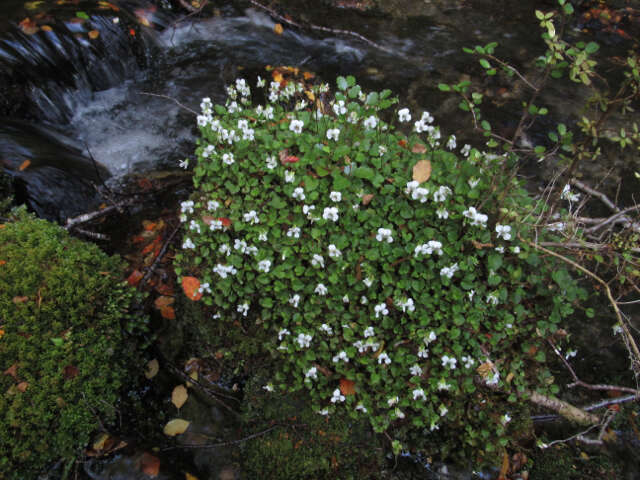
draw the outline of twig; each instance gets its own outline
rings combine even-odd
[[[308,23],[307,27],[313,30],[328,32],[333,34],[342,35],[346,35],[354,37],[374,47],[391,55],[406,57],[402,52],[399,52],[383,46],[371,40],[356,32],[348,30],[331,28]],[[282,22],[300,29],[304,29],[306,27],[301,24],[287,18],[279,14],[274,10],[254,0],[249,0],[251,4],[267,12],[272,16]]]
[[[627,396],[604,400],[581,408],[581,410],[587,411],[591,411],[617,404],[627,403],[628,402],[637,400],[637,396],[635,395],[629,395]],[[560,415],[550,414],[544,415],[535,415],[530,417],[532,421],[544,422],[545,421],[554,421],[563,418],[565,418]]]
[[[165,95],[152,93],[148,92],[140,92],[140,94],[150,96],[157,97],[165,99],[172,101],[182,108],[188,111],[197,116],[198,114],[197,112],[179,102],[179,101],[171,97]]]
[[[607,196],[607,195],[590,187],[584,183],[576,179],[571,179],[570,182],[573,185],[587,193],[597,198],[608,207],[608,208],[617,213],[621,211]]]
[[[90,231],[84,229],[78,228],[76,228],[75,231],[76,232],[86,236],[87,237],[96,240],[108,241],[110,238],[108,235]]]
[[[72,218],[68,218],[66,224],[64,228],[67,230],[74,228],[80,224],[86,223],[97,218],[104,216],[110,213],[114,210],[118,210],[124,206],[128,206],[131,202],[123,202],[118,204],[107,207],[103,209],[88,213],[80,215],[76,217]]]
[[[173,239],[182,226],[178,225],[172,232],[169,236],[165,241],[160,251],[155,259],[153,263],[147,270],[147,271],[141,280],[139,284],[139,288],[142,288],[146,283],[155,269],[166,252]]]
[[[634,224],[630,218],[624,214],[631,211],[640,209],[640,205],[635,206],[629,207],[622,210],[598,224],[586,229],[586,232],[592,232],[597,230],[613,222],[620,223],[630,224],[634,230],[640,228],[639,224]]]
[[[222,447],[240,444],[252,439],[262,436],[279,427],[285,427],[289,425],[276,424],[260,432],[255,433],[242,438],[237,440],[228,441],[215,443],[203,444],[186,444],[163,448],[162,451],[166,451],[178,449],[200,449]]]
[[[617,302],[614,299],[608,283],[594,273],[570,259],[562,255],[529,241],[524,239],[519,235],[520,240],[526,243],[536,249],[553,256],[571,265],[578,270],[584,273],[592,278],[602,285],[605,290],[608,300],[613,308],[619,323],[623,331],[626,345],[628,349],[631,359],[631,367],[636,377],[640,376],[640,351],[624,319]]]

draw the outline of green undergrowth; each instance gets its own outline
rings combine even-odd
[[[9,222],[0,225],[0,333],[0,381],[0,477],[10,479],[32,479],[49,464],[58,460],[71,461],[80,453],[94,431],[114,418],[120,389],[128,380],[128,365],[134,354],[124,329],[133,330],[137,321],[129,311],[135,292],[122,282],[121,261],[115,257],[108,257],[96,246],[71,237],[63,228],[21,212]]]

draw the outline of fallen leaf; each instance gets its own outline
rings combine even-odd
[[[13,297],[12,301],[17,304],[18,303],[23,303],[27,301],[29,297],[25,296],[15,296],[17,297]]]
[[[427,152],[427,149],[425,145],[421,143],[417,142],[419,143],[415,143],[412,147],[411,150],[413,153],[417,153],[422,154]]]
[[[99,452],[105,449],[105,445],[110,436],[108,433],[101,433],[96,441],[93,444],[91,448],[97,452]]]
[[[160,313],[163,318],[168,320],[172,320],[176,318],[174,308],[170,306],[166,306],[160,309]]]
[[[315,76],[315,74],[311,72],[306,71],[304,72],[303,73],[303,78],[304,80],[308,80],[314,78]]]
[[[507,384],[510,384],[514,377],[514,374],[515,373],[511,372],[507,375],[506,380]]]
[[[343,395],[353,395],[356,393],[355,386],[355,382],[341,377],[340,382],[340,390]]]
[[[493,371],[493,363],[489,362],[485,362],[485,363],[480,364],[476,370],[480,375],[483,378],[488,378],[489,376]]]
[[[145,474],[151,477],[155,477],[158,475],[160,468],[160,460],[156,457],[144,451],[140,459],[140,470]]]
[[[504,480],[509,470],[509,464],[510,466],[509,457],[505,451],[503,454],[503,459],[501,469],[499,473],[498,479]]]
[[[190,422],[183,419],[171,419],[165,426],[163,430],[164,434],[168,436],[174,436],[179,435],[185,432],[189,426]]]
[[[374,194],[367,194],[362,197],[362,203],[363,205],[367,205],[371,202],[374,197]]]
[[[127,279],[128,284],[131,286],[136,286],[140,281],[143,277],[143,275],[140,271],[136,269],[131,273]]]
[[[187,472],[185,472],[185,480],[200,480],[197,477]]]
[[[0,340],[5,334],[5,330],[0,328]]]
[[[16,380],[18,380],[17,373],[18,364],[16,363],[13,364],[13,365],[3,372],[4,375],[8,375],[11,376]]]
[[[43,0],[40,0],[36,1],[26,2],[24,5],[26,9],[30,10],[34,10],[38,8],[43,2],[44,4]]]
[[[275,24],[273,29],[276,34],[278,35],[282,35],[283,31],[283,27],[280,23],[276,23],[278,24]]]
[[[150,379],[156,376],[159,370],[159,363],[157,359],[152,359],[147,363],[146,368],[144,373],[146,378]]]
[[[30,166],[31,162],[31,161],[27,159],[28,160],[24,160],[19,167],[19,171],[23,171]]]
[[[429,160],[420,160],[414,165],[412,175],[413,180],[417,181],[420,183],[427,181],[431,175],[431,164]]]
[[[97,30],[92,30],[88,32],[88,37],[93,40],[97,39],[99,36],[99,31]]]
[[[175,300],[173,297],[167,296],[160,296],[154,301],[154,305],[156,309],[160,310],[165,307],[173,304]]]
[[[78,374],[79,372],[78,368],[73,365],[68,365],[64,367],[63,375],[66,380],[75,378]]]
[[[35,22],[33,21],[28,17],[22,20],[19,24],[20,29],[26,34],[28,35],[32,35],[38,32],[39,28]]]
[[[172,392],[171,399],[172,403],[176,406],[176,408],[180,409],[188,399],[188,395],[186,387],[183,385],[179,385],[174,388]]]
[[[476,249],[491,248],[492,248],[495,246],[491,243],[481,243],[475,240],[472,240],[472,243]]]
[[[182,280],[182,284],[183,290],[185,294],[189,299],[193,301],[197,301],[201,299],[203,293],[199,292],[200,284],[199,280],[195,277],[191,276],[185,276]]]
[[[18,390],[23,393],[27,390],[29,384],[25,381],[18,383],[17,388]]]

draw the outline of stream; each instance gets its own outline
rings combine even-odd
[[[460,146],[468,137],[470,118],[457,108],[458,98],[440,92],[436,85],[479,76],[482,70],[475,59],[462,53],[462,47],[499,41],[498,55],[511,60],[525,72],[533,71],[532,60],[544,50],[534,12],[535,8],[550,8],[553,2],[476,0],[392,1],[395,15],[366,12],[348,8],[328,9],[325,5],[291,12],[304,21],[359,33],[383,48],[378,48],[353,36],[285,27],[281,35],[274,33],[275,20],[248,2],[216,2],[202,14],[187,17],[168,7],[169,1],[113,0],[109,3],[84,0],[52,6],[37,20],[38,30],[34,32],[24,18],[35,19],[38,11],[27,10],[23,1],[3,1],[5,16],[0,21],[0,166],[12,178],[16,197],[41,217],[60,222],[97,208],[104,200],[101,183],[114,188],[132,175],[149,175],[159,172],[183,174],[178,165],[181,160],[192,157],[197,133],[195,115],[203,96],[220,103],[225,99],[224,87],[239,78],[269,77],[266,66],[289,65],[313,72],[323,81],[333,84],[337,75],[354,75],[365,89],[392,89],[412,111],[429,110],[447,133],[456,133]],[[489,117],[500,132],[515,128],[522,91],[481,81],[476,84],[486,92],[490,101]],[[186,461],[196,465],[200,480],[241,478],[237,468],[237,447],[196,452]],[[139,465],[141,451],[87,463],[84,473],[89,478],[104,480],[149,478],[131,465]],[[543,102],[554,106],[554,120],[572,122],[584,98],[585,90],[560,84],[549,89]],[[218,408],[204,403],[190,406],[192,418],[202,419],[196,431],[216,438],[233,431],[233,425]],[[638,168],[638,159],[611,158],[611,185]],[[412,458],[403,478],[445,478]],[[621,39],[604,35],[597,39],[605,51],[619,50]],[[184,478],[175,464],[155,478]],[[471,472],[451,473],[446,478],[472,478]],[[158,211],[176,205],[157,205]],[[572,25],[577,36],[582,25]]]

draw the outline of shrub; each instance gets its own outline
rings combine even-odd
[[[0,225],[0,369],[3,373],[0,378],[0,478],[36,478],[37,473],[49,463],[61,459],[73,459],[88,440],[91,432],[113,417],[118,390],[126,379],[126,361],[130,358],[120,326],[120,320],[128,316],[127,309],[134,293],[120,282],[121,275],[119,259],[108,257],[95,246],[70,237],[66,231],[56,225],[22,214],[17,221]]]
[[[365,416],[378,432],[386,431],[395,437],[394,449],[399,452],[403,438],[434,444],[439,452],[491,451],[508,442],[509,420],[519,408],[517,401],[532,389],[551,394],[558,390],[546,365],[544,338],[554,333],[581,293],[566,270],[536,252],[525,242],[538,207],[509,171],[517,157],[483,152],[466,145],[459,150],[454,136],[444,138],[428,112],[390,111],[397,101],[389,91],[364,93],[353,77],[338,77],[335,98],[329,101],[328,86],[271,82],[266,105],[253,106],[250,90],[242,78],[229,88],[226,107],[203,100],[198,121],[202,137],[197,150],[193,197],[180,208],[186,228],[181,253],[176,256],[178,274],[198,276],[204,303],[212,307],[214,319],[233,331],[241,324],[248,334],[231,348],[236,354],[256,343],[277,362],[266,388],[284,392],[308,389],[315,411],[326,416],[343,409],[354,417]]]

